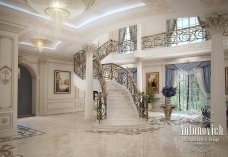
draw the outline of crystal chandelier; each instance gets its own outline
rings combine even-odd
[[[48,15],[53,22],[54,22],[57,27],[61,26],[63,22],[66,18],[74,17],[84,12],[95,5],[96,1],[97,0],[27,0],[28,4],[35,10],[41,14],[44,15]]]
[[[44,46],[46,46],[52,42],[46,39],[37,38],[33,38],[31,41],[31,42],[34,46],[38,47],[40,53],[42,51]]]

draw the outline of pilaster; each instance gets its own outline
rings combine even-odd
[[[85,118],[86,120],[90,120],[93,119],[94,115],[93,117],[93,55],[95,50],[96,50],[95,46],[91,45],[86,45],[84,48],[84,49],[86,53],[86,83],[85,100]]]
[[[211,116],[212,124],[216,127],[220,125],[225,129],[223,130],[227,130],[226,121],[226,112],[225,91],[225,84],[224,63],[224,55],[223,38],[224,26],[227,21],[227,17],[226,14],[213,14],[213,15],[206,17],[206,21],[205,24],[211,35]],[[226,131],[224,131],[224,135],[228,135]]]
[[[19,32],[23,30],[25,27],[10,23],[4,21],[0,21],[0,137],[2,137],[14,135],[17,133],[17,127],[16,123],[17,119],[17,104],[18,76],[18,36]]]

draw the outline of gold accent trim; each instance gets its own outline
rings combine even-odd
[[[45,14],[48,14],[46,15],[50,16],[50,11],[55,10],[57,10],[63,12],[65,15],[65,17],[69,17],[70,16],[70,12],[68,10],[61,8],[49,7],[44,10]]]

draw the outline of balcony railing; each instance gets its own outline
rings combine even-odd
[[[159,47],[166,47],[190,43],[206,41],[210,39],[210,35],[207,30],[203,27],[199,25],[198,26],[190,27],[182,29],[179,29],[171,32],[159,33],[159,34],[142,37],[142,47],[143,49]]]
[[[136,50],[137,50],[137,41],[135,40],[127,40],[125,41],[124,41],[120,43],[118,43],[118,53],[120,54],[131,53]]]

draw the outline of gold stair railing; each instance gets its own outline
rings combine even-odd
[[[74,73],[79,77],[82,79],[85,79],[86,75],[86,54],[84,50],[80,50],[79,52],[75,53],[74,58]],[[93,57],[93,62],[94,62],[96,58],[98,60],[100,61],[106,57],[108,55],[113,52],[116,52],[118,48],[118,42],[113,40],[110,40],[106,42],[98,48]],[[93,74],[94,78],[97,78],[97,72],[95,67],[96,65],[97,64],[93,63],[93,71],[94,69]]]
[[[109,64],[102,64],[103,68],[104,76],[105,79],[113,80],[122,85],[128,89],[132,97],[138,111],[140,117],[148,119],[148,105],[146,100],[147,98],[143,92],[141,93],[136,84],[131,73],[126,69],[116,64],[112,63],[107,63]]]
[[[86,70],[86,54],[84,50],[82,50],[80,51],[76,53],[75,52],[74,59],[74,72],[76,75],[82,79],[85,79],[86,73],[85,74]]]
[[[99,124],[102,119],[106,119],[107,117],[107,87],[105,79],[103,73],[104,75],[103,71],[102,66],[100,62],[96,57],[94,61],[94,62],[96,66],[95,67],[97,70],[97,76],[101,86],[102,92],[99,92],[97,98],[98,99],[97,104],[97,119],[99,122]]]

